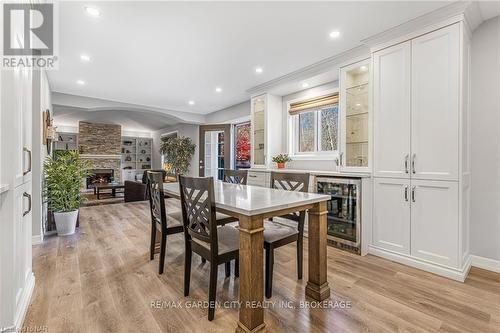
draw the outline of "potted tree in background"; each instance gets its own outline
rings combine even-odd
[[[78,151],[71,150],[59,155],[55,158],[48,156],[44,163],[44,172],[46,179],[45,195],[47,199],[48,207],[53,213],[58,235],[62,236],[74,234],[81,200],[80,191],[82,180],[90,174],[90,166],[88,162],[81,160]]]
[[[165,163],[170,165],[174,173],[184,175],[188,172],[192,157],[194,154],[196,145],[192,143],[192,140],[188,137],[172,137],[162,142],[160,149],[160,153],[165,157]]]

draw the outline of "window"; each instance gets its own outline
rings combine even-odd
[[[338,101],[337,94],[331,95],[291,104],[289,109],[291,130],[290,136],[291,150],[291,155],[296,156],[320,156],[333,155],[337,154],[338,148],[339,117],[338,110]]]
[[[251,144],[250,146],[251,122],[244,122],[246,123],[234,124],[234,134],[235,138],[233,141],[234,146],[235,166],[234,164],[235,169],[245,169],[250,168]]]

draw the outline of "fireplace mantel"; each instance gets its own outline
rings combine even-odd
[[[80,154],[80,157],[83,159],[115,159],[119,160],[121,159],[121,155],[117,155],[111,154],[113,155],[97,154]]]

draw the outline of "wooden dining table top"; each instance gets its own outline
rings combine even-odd
[[[322,194],[281,190],[249,185],[244,185],[228,183],[220,181],[214,181],[214,186],[215,202],[218,209],[229,210],[233,211],[245,216],[250,216],[268,213],[307,204],[312,204],[330,199],[330,196]],[[172,197],[179,198],[180,194],[178,181],[174,183],[164,183],[164,193]]]

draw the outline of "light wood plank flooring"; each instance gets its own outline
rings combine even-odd
[[[80,231],[76,235],[67,237],[50,237],[42,244],[34,247],[33,267],[36,278],[36,286],[25,322],[25,328],[45,326],[49,332],[233,332],[237,318],[237,308],[218,308],[213,322],[208,322],[206,309],[200,308],[176,308],[154,308],[152,302],[189,301],[207,301],[209,264],[201,264],[200,257],[194,257],[191,282],[191,296],[183,298],[183,234],[168,236],[165,274],[158,276],[158,258],[149,262],[148,253],[150,222],[148,206],[144,202],[81,208]],[[332,293],[332,300],[351,302],[352,308],[320,309],[279,308],[278,303],[298,305],[303,301],[307,272],[306,263],[303,281],[296,280],[295,248],[291,245],[276,250],[273,302],[277,305],[267,310],[265,319],[271,332],[500,332],[500,275],[474,268],[464,284],[372,256],[360,257],[328,247],[328,278]],[[219,266],[218,301],[236,301],[238,297],[238,279],[224,277],[223,266]]]

